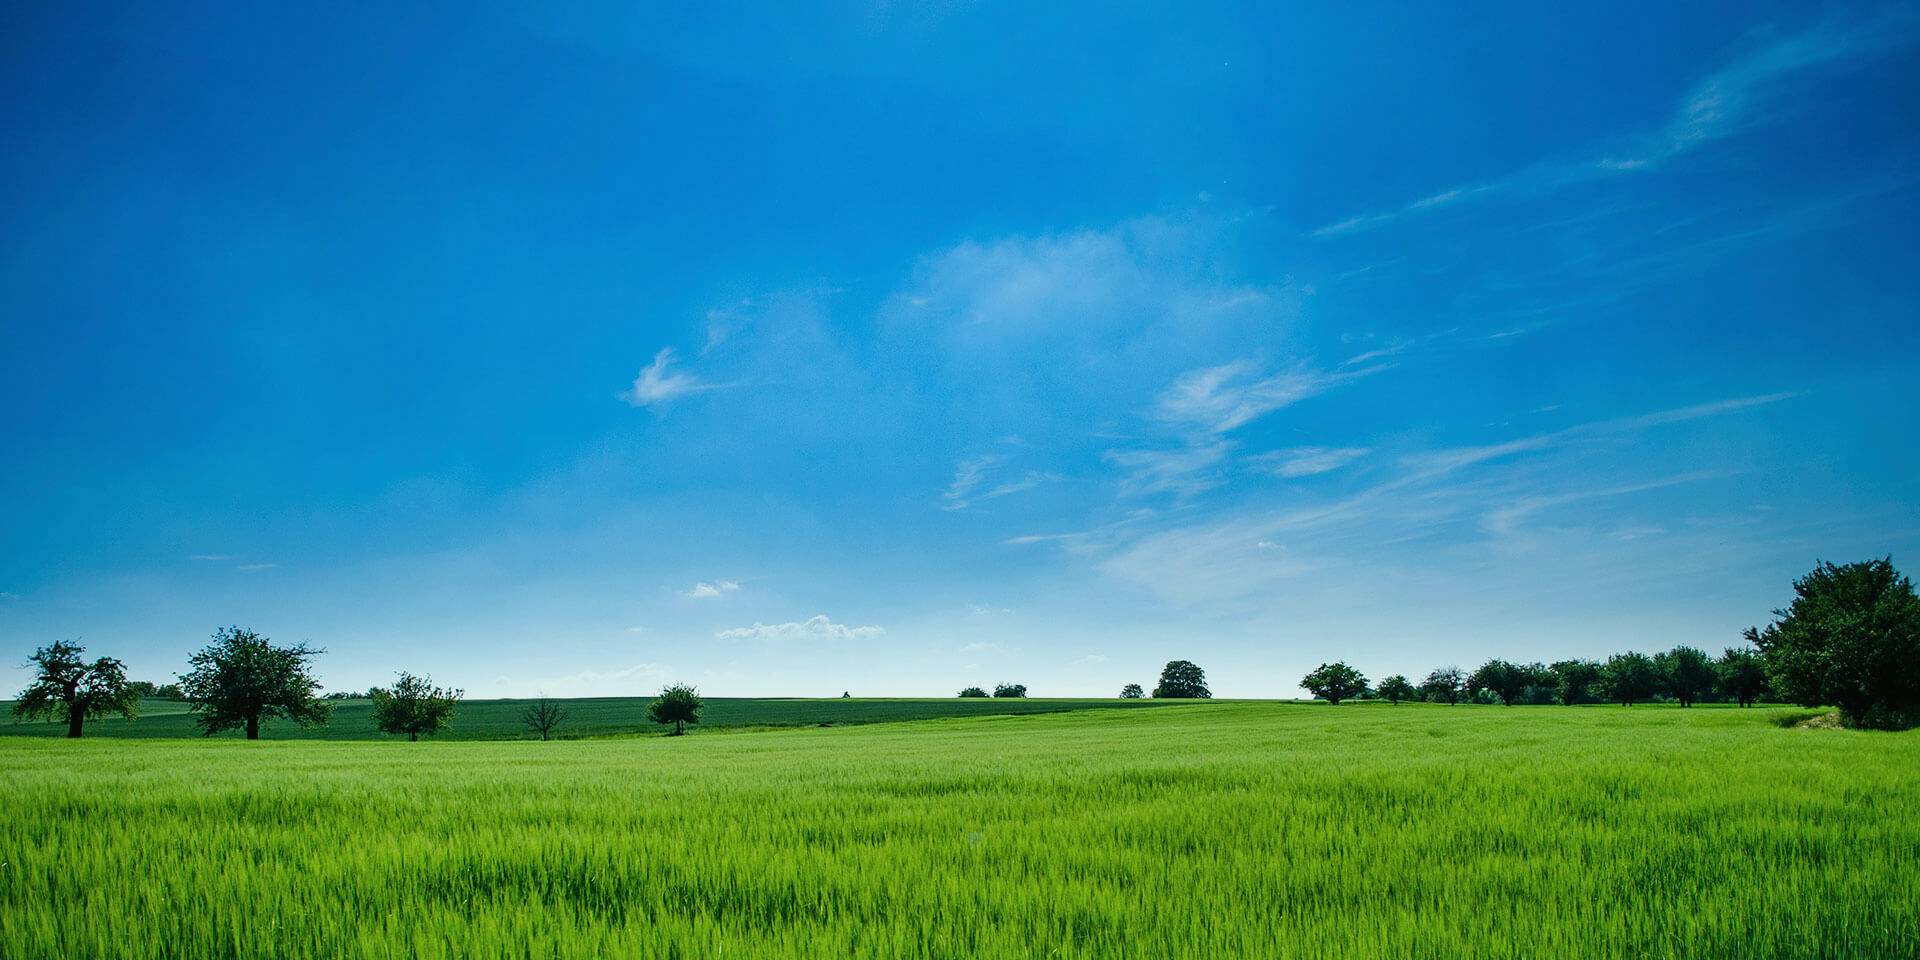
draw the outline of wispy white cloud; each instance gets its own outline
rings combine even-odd
[[[692,393],[724,388],[733,384],[704,383],[690,374],[670,369],[674,360],[674,350],[670,347],[661,349],[650,364],[642,370],[628,391],[619,396],[631,406],[650,406],[665,403]]]
[[[1260,364],[1249,358],[1221,365],[1189,371],[1177,377],[1157,401],[1156,416],[1161,420],[1186,425],[1210,434],[1224,434],[1268,414],[1383,368],[1375,367],[1345,372],[1313,370],[1303,365],[1271,376],[1259,376]]]
[[[263,563],[249,563],[236,566],[235,569],[239,571],[248,572],[274,569],[278,567],[278,563],[265,562]]]
[[[987,485],[995,468],[1007,461],[1007,456],[998,454],[986,454],[958,462],[948,489],[942,493],[942,509],[950,511],[962,510],[981,500],[997,498],[1025,491],[1046,483],[1062,479],[1059,475],[1047,472],[1030,470],[1017,479]]]
[[[1126,495],[1143,495],[1166,492],[1182,497],[1192,497],[1221,483],[1221,471],[1233,446],[1228,440],[1209,444],[1162,450],[1108,450],[1101,455],[1103,460],[1129,470],[1130,474],[1122,483],[1122,493]]]
[[[688,590],[683,592],[682,596],[691,599],[717,598],[728,592],[740,591],[740,585],[735,581],[722,579],[712,582],[699,582]]]
[[[806,620],[769,625],[757,622],[751,626],[718,631],[714,637],[721,640],[747,640],[781,642],[804,641],[845,641],[877,638],[886,632],[878,626],[851,627],[833,622],[824,615],[817,615]]]
[[[997,652],[1002,649],[1000,645],[996,643],[986,642],[975,642],[964,645],[960,648],[960,652],[966,653],[987,652]]]
[[[225,561],[233,559],[231,555],[221,555],[201,554],[189,556],[188,559],[195,561]]]
[[[1415,214],[1456,205],[1474,198],[1500,194],[1539,194],[1587,181],[1654,170],[1676,157],[1780,116],[1784,80],[1799,74],[1856,67],[1881,54],[1913,44],[1919,19],[1907,5],[1890,5],[1868,15],[1846,20],[1830,19],[1798,33],[1768,41],[1737,57],[1690,89],[1675,106],[1665,124],[1630,149],[1580,161],[1537,165],[1491,181],[1453,187],[1399,207],[1353,217],[1314,230],[1314,236],[1328,236],[1368,229]]]
[[[1544,510],[1569,504],[1598,499],[1624,496],[1727,475],[1723,473],[1699,472],[1641,483],[1622,485],[1604,488],[1525,497],[1486,512],[1482,518],[1482,526],[1487,532],[1500,536],[1513,536],[1522,520]]]
[[[1368,448],[1299,447],[1256,455],[1246,458],[1245,462],[1258,469],[1270,470],[1281,477],[1294,478],[1321,474],[1340,469],[1370,452]]]

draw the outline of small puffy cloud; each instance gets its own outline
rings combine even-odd
[[[705,383],[690,374],[669,369],[674,361],[674,351],[670,347],[659,350],[651,364],[644,368],[627,392],[619,396],[631,406],[648,406],[665,403],[691,393],[716,389],[727,385]]]
[[[716,598],[721,596],[725,593],[737,591],[741,588],[736,581],[728,580],[719,580],[712,582],[699,582],[682,594],[685,598],[694,599]]]
[[[1298,447],[1250,457],[1246,461],[1258,468],[1270,470],[1281,477],[1294,478],[1327,473],[1343,467],[1370,452],[1365,448]]]
[[[806,620],[769,625],[757,622],[751,626],[718,631],[714,637],[721,640],[750,640],[783,642],[804,641],[840,641],[875,638],[885,634],[883,628],[876,626],[851,627],[833,622],[824,615],[817,615]]]

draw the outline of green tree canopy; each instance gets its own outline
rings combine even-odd
[[[1432,671],[1419,687],[1430,701],[1443,701],[1450,705],[1456,705],[1464,688],[1464,679],[1461,670],[1456,666],[1446,666]]]
[[[970,686],[963,689],[959,692],[958,696],[962,698],[985,698],[989,697],[989,693],[983,688],[978,686]]]
[[[1315,697],[1326,700],[1332,705],[1337,705],[1341,700],[1351,698],[1367,689],[1367,679],[1351,666],[1342,661],[1337,661],[1331,664],[1324,663],[1303,678],[1299,685],[1310,691]]]
[[[320,685],[309,672],[312,659],[324,651],[302,644],[279,648],[257,632],[235,626],[218,630],[212,643],[190,658],[191,672],[181,677],[181,686],[205,736],[242,726],[248,739],[258,739],[261,721],[281,716],[305,726],[326,722],[332,706],[315,696]]]
[[[1027,698],[1027,687],[1023,684],[1001,683],[996,685],[993,694],[994,698]]]
[[[421,734],[431,735],[448,726],[463,695],[462,690],[433,687],[430,678],[401,671],[393,688],[375,688],[371,693],[373,710],[372,717],[375,726],[383,732],[408,735],[410,741],[417,741]]]
[[[68,738],[81,738],[85,721],[117,713],[131,720],[137,715],[139,691],[126,680],[123,663],[117,659],[103,657],[89,663],[81,658],[84,646],[58,641],[34,652],[26,666],[35,672],[34,681],[16,697],[12,712],[19,718],[63,721],[68,725]]]
[[[1608,699],[1630,706],[1634,701],[1649,699],[1659,689],[1661,678],[1653,660],[1635,651],[1609,657],[1605,665],[1600,668],[1598,685]]]
[[[1703,651],[1683,645],[1656,656],[1654,660],[1661,687],[1684,707],[1690,707],[1694,702],[1710,693],[1714,684],[1715,672],[1712,661]]]
[[[1202,668],[1190,661],[1176,660],[1166,664],[1152,696],[1156,698],[1206,699],[1211,697]]]
[[[1466,682],[1469,690],[1476,691],[1485,690],[1500,700],[1503,705],[1511,706],[1514,699],[1522,694],[1533,678],[1526,668],[1498,659],[1491,659],[1473,672]]]
[[[667,685],[649,707],[648,717],[653,723],[674,725],[672,735],[682,735],[686,725],[699,723],[698,712],[703,705],[696,688],[685,684]]]
[[[1832,705],[1839,708],[1842,721],[1848,726],[1898,728],[1920,723],[1920,604],[1910,580],[1894,569],[1890,558],[1840,565],[1823,562],[1793,584],[1796,596],[1787,609],[1774,611],[1777,619],[1762,631],[1749,628],[1746,638],[1762,652],[1773,688],[1784,697],[1802,705]]]
[[[1376,693],[1380,698],[1389,700],[1391,704],[1396,706],[1400,701],[1412,699],[1418,695],[1418,690],[1402,675],[1397,674],[1386,677],[1376,685]]]
[[[1554,696],[1563,705],[1573,705],[1587,699],[1600,678],[1600,665],[1595,661],[1584,659],[1571,659],[1553,663],[1550,668],[1554,678]]]
[[[1742,707],[1750,706],[1758,697],[1767,691],[1768,685],[1764,662],[1757,650],[1751,647],[1726,648],[1724,655],[1715,663],[1716,683],[1725,695],[1732,698]]]
[[[1124,686],[1120,694],[1121,699],[1139,699],[1144,698],[1144,691],[1141,685],[1137,683],[1129,683]]]

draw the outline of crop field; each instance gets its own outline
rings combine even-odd
[[[1036,714],[1088,709],[1121,709],[1165,706],[1169,701],[1104,699],[959,699],[862,698],[826,699],[704,698],[699,727],[706,729],[857,724],[971,716]],[[553,734],[558,740],[661,732],[664,728],[646,721],[650,697],[558,699],[570,716]],[[495,740],[538,737],[521,722],[528,700],[497,699],[463,701],[450,728],[433,736],[440,740]],[[111,717],[87,723],[86,737],[141,738],[177,738],[202,736],[185,701],[146,699],[134,721]],[[262,739],[367,740],[405,740],[405,736],[381,733],[373,727],[371,700],[336,700],[330,722],[308,729],[284,720],[266,722]],[[65,723],[40,722],[12,723],[0,719],[0,736],[65,737]],[[238,729],[219,734],[220,738],[243,739]],[[10,715],[11,701],[0,701],[0,715]]]
[[[1920,955],[1920,735],[1780,728],[1759,708],[1470,707],[1197,702],[1144,710],[1097,710],[713,735],[544,742],[276,742],[10,738],[0,751],[0,952],[9,957],[873,957],[1427,957],[1902,957]]]

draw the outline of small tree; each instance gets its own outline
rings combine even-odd
[[[1446,666],[1432,671],[1420,687],[1430,701],[1442,701],[1450,705],[1456,705],[1464,689],[1464,679],[1461,670],[1456,666]]]
[[[1573,705],[1588,698],[1590,689],[1598,683],[1600,676],[1600,665],[1593,660],[1573,659],[1553,663],[1550,668],[1555,678],[1555,696],[1563,705]]]
[[[996,698],[1027,698],[1027,687],[1023,684],[999,683],[992,694]]]
[[[401,671],[393,688],[378,688],[372,691],[372,720],[376,727],[385,733],[406,734],[410,741],[417,741],[421,734],[431,735],[448,726],[464,691],[457,689],[433,687],[430,678]]]
[[[84,648],[80,645],[57,641],[35,651],[26,666],[36,671],[34,681],[16,697],[12,710],[17,718],[67,722],[68,738],[81,738],[85,721],[117,713],[130,720],[137,715],[139,694],[125,678],[123,662],[104,657],[88,663],[81,658]]]
[[[1703,651],[1683,645],[1656,656],[1654,660],[1661,687],[1684,707],[1689,707],[1701,697],[1709,694],[1714,684],[1715,672],[1712,662]]]
[[[960,691],[958,696],[962,698],[985,698],[989,697],[988,691],[978,686],[969,686]]]
[[[1660,688],[1660,675],[1652,660],[1644,655],[1634,652],[1610,656],[1606,664],[1600,668],[1599,687],[1609,699],[1629,707],[1634,701],[1648,699]]]
[[[570,717],[570,712],[559,702],[542,695],[526,705],[521,717],[523,724],[540,735],[542,741],[549,741],[551,732]]]
[[[1190,661],[1178,660],[1169,662],[1164,668],[1158,684],[1153,692],[1153,698],[1207,699],[1212,697],[1206,684],[1204,670]]]
[[[1774,611],[1777,620],[1762,631],[1747,630],[1747,639],[1763,653],[1772,687],[1789,700],[1806,706],[1834,704],[1847,726],[1897,728],[1920,722],[1920,601],[1911,582],[1894,568],[1889,558],[1839,566],[1824,562],[1793,584],[1796,596],[1787,609]]]
[[[1748,707],[1768,688],[1764,663],[1757,651],[1750,647],[1726,648],[1724,655],[1715,664],[1716,682],[1724,695],[1733,699],[1742,707]]]
[[[1330,705],[1337,705],[1341,700],[1350,698],[1366,689],[1366,678],[1343,660],[1330,664],[1324,663],[1303,678],[1299,684],[1319,698],[1327,700]]]
[[[332,706],[315,696],[320,684],[309,672],[311,660],[324,651],[301,644],[290,647],[276,647],[263,635],[236,626],[216,631],[214,642],[190,658],[193,670],[179,679],[204,734],[209,736],[227,729],[244,726],[247,740],[258,739],[262,720],[283,716],[305,726],[326,722]]]
[[[683,684],[667,685],[649,707],[648,718],[656,724],[672,724],[674,729],[671,735],[677,736],[683,734],[685,725],[699,723],[698,712],[703,705],[696,688]]]
[[[1129,683],[1124,686],[1120,694],[1120,698],[1125,699],[1141,699],[1145,696],[1142,686],[1137,683]]]
[[[1380,698],[1389,700],[1392,705],[1396,706],[1400,701],[1412,699],[1418,695],[1418,691],[1403,675],[1395,674],[1380,681],[1376,688],[1376,693]]]
[[[1526,669],[1504,660],[1492,659],[1473,672],[1467,681],[1468,688],[1475,692],[1485,690],[1500,700],[1503,705],[1511,706],[1514,699],[1523,693],[1531,678]]]

